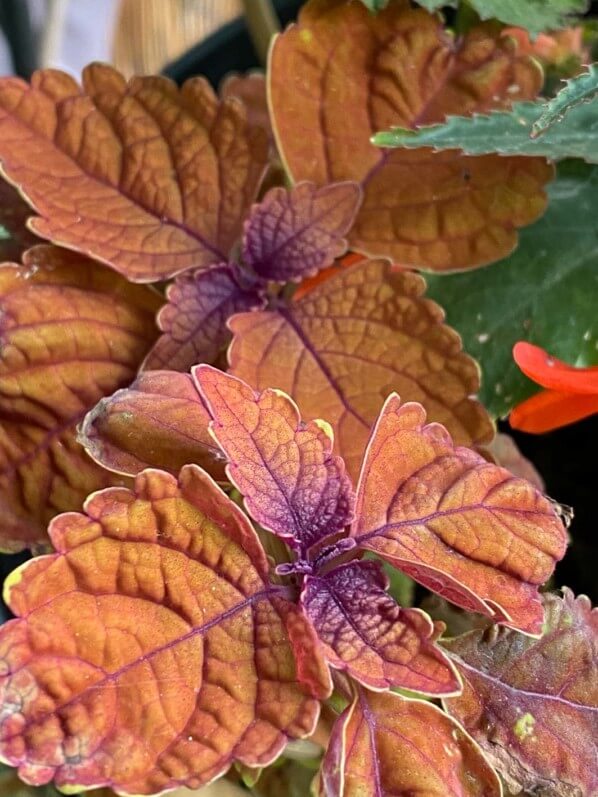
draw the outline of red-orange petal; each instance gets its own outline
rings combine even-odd
[[[519,341],[513,348],[513,356],[517,364],[524,374],[543,387],[549,389],[563,393],[588,394],[598,394],[598,366],[585,368],[576,368],[548,354],[544,349],[524,341]]]
[[[592,415],[598,412],[598,395],[578,395],[550,390],[544,390],[518,405],[510,414],[509,419],[511,427],[525,432],[539,434],[557,429]]]

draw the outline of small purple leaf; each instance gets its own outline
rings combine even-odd
[[[388,582],[380,564],[374,561],[353,561],[338,567],[325,575],[306,576],[301,598],[303,609],[311,621],[324,647],[324,654],[333,667],[347,671],[350,676],[364,685],[377,690],[399,687],[432,695],[456,694],[459,690],[459,679],[447,656],[434,644],[440,633],[426,614],[416,609],[402,609],[386,592]]]
[[[279,282],[298,282],[328,266],[347,249],[346,235],[351,227],[361,201],[361,190],[356,183],[348,182],[331,184],[318,189],[313,183],[303,182],[288,191],[280,187],[274,188],[268,192],[261,203],[254,205],[245,226],[243,248],[243,260],[262,278]]]
[[[159,370],[163,368],[186,372],[195,364],[202,362],[213,362],[222,348],[230,341],[231,334],[226,324],[227,318],[236,313],[264,307],[264,299],[259,290],[242,283],[242,279],[234,265],[220,264],[208,270],[203,269],[184,273],[171,284],[167,292],[168,303],[163,307],[158,315],[158,324],[163,333],[147,356],[144,366],[146,370]]]

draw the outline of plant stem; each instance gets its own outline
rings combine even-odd
[[[243,5],[248,28],[255,49],[262,64],[266,64],[269,47],[271,39],[281,29],[271,1],[272,0],[243,0]]]

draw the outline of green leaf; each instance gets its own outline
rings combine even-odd
[[[472,6],[483,20],[495,18],[509,25],[520,26],[535,34],[548,30],[552,30],[564,27],[572,22],[571,17],[583,13],[587,10],[588,4],[586,0],[468,0]]]
[[[511,256],[489,267],[456,275],[428,277],[428,294],[445,308],[449,324],[461,333],[466,351],[480,361],[483,373],[481,399],[494,416],[504,416],[518,403],[539,389],[523,376],[512,359],[512,345],[519,340],[529,340],[543,347],[559,358],[578,366],[598,365],[598,229],[596,223],[596,209],[598,205],[598,169],[574,161],[560,165],[558,178],[551,186],[549,207],[543,218],[521,233],[519,247]]]
[[[457,0],[415,0],[421,6],[422,6],[429,11],[435,11],[444,6],[454,6],[457,4]]]
[[[362,2],[371,12],[376,13],[384,9],[388,4],[390,0],[362,0]]]
[[[511,111],[498,111],[466,117],[450,116],[444,123],[423,127],[416,130],[399,128],[376,134],[371,140],[378,146],[390,148],[403,147],[410,149],[426,146],[438,150],[461,149],[468,155],[498,154],[507,155],[541,156],[557,160],[572,157],[581,158],[591,163],[598,163],[598,103],[578,105],[569,112],[559,124],[551,127],[540,137],[531,138],[534,125],[540,118],[545,107],[544,101],[516,103]]]
[[[482,20],[495,19],[507,24],[523,27],[533,34],[565,27],[573,21],[573,17],[583,13],[587,10],[588,4],[587,0],[469,0],[469,6],[474,9]],[[456,7],[458,0],[415,0],[419,5],[432,12],[446,6]],[[388,5],[389,0],[361,0],[372,11],[379,11]]]
[[[557,122],[561,122],[570,111],[581,104],[595,99],[598,94],[598,65],[593,64],[589,66],[588,71],[566,82],[565,87],[559,91],[557,95],[546,104],[543,112],[538,120],[532,125],[532,138],[542,135]]]

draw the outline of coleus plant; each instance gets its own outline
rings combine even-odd
[[[7,519],[1,534],[5,550],[47,541],[46,524],[56,512],[79,507],[89,491],[124,480],[92,466],[75,443],[75,427],[98,399],[129,383],[138,365],[186,369],[196,362],[215,362],[233,330],[230,369],[260,389],[273,385],[286,389],[308,417],[325,416],[335,429],[338,448],[355,478],[370,429],[389,391],[423,403],[431,419],[444,423],[459,443],[484,445],[493,435],[490,417],[473,397],[479,388],[478,366],[461,352],[458,336],[442,323],[442,311],[425,298],[422,278],[380,260],[367,262],[290,295],[289,286],[326,267],[343,249],[344,243],[368,256],[394,256],[404,264],[440,270],[470,268],[500,258],[516,245],[517,228],[534,220],[545,208],[544,185],[553,171],[544,159],[380,151],[368,142],[371,134],[398,118],[411,125],[445,118],[446,113],[508,107],[513,100],[534,98],[541,86],[541,72],[532,57],[518,52],[512,40],[486,24],[472,30],[455,45],[438,17],[399,1],[374,16],[359,2],[309,2],[297,24],[276,40],[271,53],[268,93],[277,148],[296,186],[288,192],[277,186],[252,210],[273,147],[257,103],[259,79],[242,91],[237,80],[220,102],[203,79],[192,79],[179,89],[164,78],[136,78],[128,83],[108,66],[94,65],[84,71],[82,88],[69,76],[51,69],[36,74],[29,85],[11,77],[0,82],[0,156],[3,170],[39,215],[28,222],[34,233],[79,253],[77,265],[56,284],[57,262],[75,263],[64,248],[32,250],[2,292],[3,362],[7,383],[2,402],[2,509]],[[161,296],[142,284],[123,294],[125,282],[160,282],[177,275],[158,317],[163,334],[154,346],[152,316]],[[121,274],[103,294],[85,281],[92,272],[109,287],[111,277],[96,261]],[[251,122],[231,91],[253,98]],[[366,54],[382,40],[389,42],[374,61]],[[114,339],[120,329],[128,344],[126,357]],[[77,296],[58,310],[57,295]],[[52,347],[42,344],[52,329],[58,340]],[[44,308],[34,319],[25,309],[32,305]],[[393,80],[388,81],[386,59],[394,63]],[[54,390],[45,390],[45,376],[54,380]],[[346,105],[351,107],[352,124],[346,125]],[[120,309],[108,319],[114,298]],[[336,47],[340,30],[347,47]]]
[[[456,446],[441,424],[427,424],[422,406],[389,396],[372,431],[355,494],[341,458],[333,454],[331,428],[322,421],[302,422],[294,402],[274,388],[257,394],[242,381],[205,364],[194,368],[194,382],[211,418],[210,431],[227,459],[227,478],[244,495],[246,511],[259,525],[288,544],[273,569],[247,515],[196,465],[185,465],[177,478],[158,469],[142,471],[132,489],[110,488],[88,498],[84,513],[67,513],[52,520],[49,535],[57,552],[28,562],[8,579],[4,592],[17,618],[0,629],[3,716],[0,751],[27,782],[43,783],[53,779],[65,789],[107,785],[124,794],[152,794],[179,785],[199,786],[224,772],[234,759],[250,767],[266,766],[281,753],[286,741],[313,733],[320,701],[330,698],[333,687],[329,666],[341,675],[333,679],[340,700],[350,704],[334,725],[318,788],[323,795],[434,793],[443,787],[455,794],[500,795],[499,781],[471,738],[434,705],[388,692],[397,687],[435,697],[457,695],[462,686],[454,664],[436,642],[442,629],[418,609],[400,608],[388,594],[379,561],[359,558],[365,550],[376,554],[437,593],[500,624],[538,635],[543,626],[543,609],[537,591],[564,552],[566,534],[552,504],[532,486],[465,447]]]
[[[565,533],[555,507],[534,488],[491,463],[492,419],[478,399],[479,371],[413,268],[442,272],[470,270],[505,256],[517,245],[518,229],[542,215],[553,168],[544,158],[378,149],[368,139],[380,129],[438,123],[449,115],[509,109],[513,101],[534,100],[543,81],[536,61],[496,24],[479,24],[455,39],[438,16],[397,0],[376,16],[356,0],[309,0],[295,25],[273,42],[267,84],[257,76],[228,80],[219,99],[205,81],[195,78],[179,88],[163,77],[124,79],[113,69],[97,64],[85,69],[82,86],[54,69],[35,74],[30,85],[15,79],[0,80],[0,155],[3,171],[38,215],[23,229],[27,205],[9,194],[3,210],[8,260],[40,238],[48,239],[0,269],[0,360],[1,546],[7,550],[55,548],[9,577],[5,595],[17,619],[0,629],[0,754],[29,784],[55,782],[66,792],[102,785],[132,795],[209,782],[237,763],[247,783],[260,790],[257,770],[275,760],[290,739],[312,738],[326,748],[315,787],[321,795],[410,794],[496,795],[502,788],[477,743],[488,753],[498,716],[501,732],[492,762],[509,784],[588,788],[590,752],[564,756],[557,769],[531,749],[537,720],[564,750],[563,726],[586,734],[597,700],[580,688],[567,697],[567,719],[530,707],[524,682],[513,712],[501,717],[495,693],[474,721],[457,709],[469,658],[439,644],[443,626],[411,606],[400,607],[387,590],[387,575],[398,569],[436,594],[504,628],[543,661],[547,631],[538,590],[564,552]],[[582,601],[573,639],[559,634],[556,646],[583,682],[590,682],[594,622]],[[222,351],[231,340],[227,375],[197,362],[226,366]],[[437,706],[440,696],[462,725]]]

